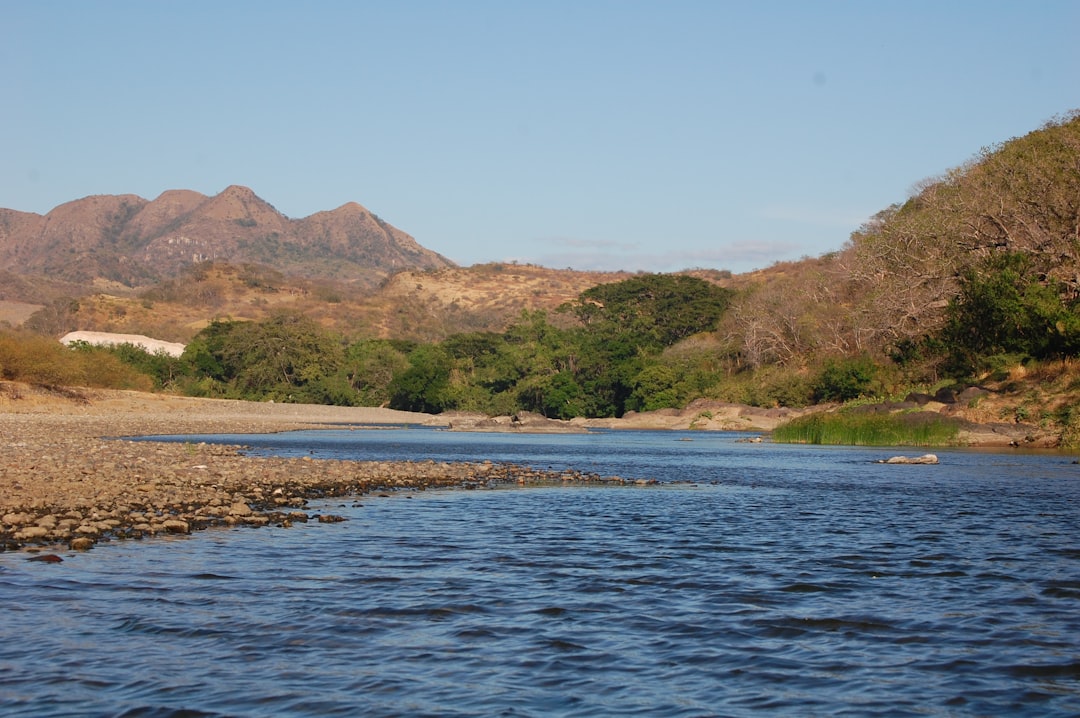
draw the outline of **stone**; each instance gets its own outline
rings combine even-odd
[[[91,549],[95,544],[92,538],[85,537],[78,537],[71,540],[70,546],[71,550],[84,551]]]
[[[12,537],[18,540],[38,539],[47,537],[51,529],[40,526],[27,526],[14,533]]]
[[[229,509],[229,514],[233,516],[248,516],[254,512],[247,503],[243,502],[234,502]]]
[[[172,533],[181,533],[185,534],[190,533],[190,526],[188,522],[177,519],[171,519],[163,522],[162,525],[165,531]]]
[[[30,523],[34,520],[32,515],[28,513],[13,513],[4,514],[2,518],[3,523],[14,526]]]
[[[336,523],[346,521],[345,517],[337,515],[328,514],[318,515],[318,523]]]
[[[933,454],[928,454],[917,457],[895,456],[888,459],[878,461],[877,463],[892,464],[908,464],[931,465],[939,463],[938,457]]]
[[[981,398],[989,395],[991,393],[983,388],[971,386],[966,388],[957,394],[957,400],[958,402],[966,405],[976,401]]]
[[[952,389],[948,387],[942,387],[935,393],[934,398],[935,401],[945,404],[953,404],[957,403],[957,399],[956,392]]]

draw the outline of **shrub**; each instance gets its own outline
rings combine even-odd
[[[119,359],[109,349],[82,344],[69,348],[52,339],[25,332],[1,332],[0,337],[0,379],[53,386],[84,386],[107,388],[148,390],[153,387],[152,379]]]
[[[812,385],[812,398],[817,403],[833,401],[843,402],[858,398],[870,392],[879,370],[872,361],[864,357],[858,358],[828,361]]]

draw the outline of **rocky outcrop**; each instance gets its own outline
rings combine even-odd
[[[770,431],[783,422],[804,414],[807,410],[784,408],[765,408],[712,400],[695,400],[683,409],[663,409],[645,412],[627,412],[623,417],[616,419],[573,419],[572,423],[591,428],[620,429],[670,430],[756,431],[765,432]]]
[[[481,414],[460,413],[456,412],[439,416],[447,421],[446,428],[451,431],[474,432],[504,432],[557,434],[586,433],[587,429],[579,424],[545,417],[539,414],[524,411],[510,416],[487,417]]]

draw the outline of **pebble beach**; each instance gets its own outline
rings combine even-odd
[[[287,527],[297,522],[341,520],[336,515],[312,513],[306,509],[309,500],[337,496],[361,497],[381,493],[443,487],[473,488],[501,483],[586,482],[620,482],[624,479],[569,472],[548,472],[494,463],[375,462],[247,457],[240,446],[130,440],[130,436],[267,433],[299,429],[355,427],[390,424],[439,424],[433,416],[380,409],[241,402],[116,391],[82,390],[47,391],[6,383],[0,389],[0,551],[33,551],[41,558],[60,558],[45,552],[63,549],[87,550],[102,542],[146,538],[164,534],[184,534],[217,526],[247,525]]]

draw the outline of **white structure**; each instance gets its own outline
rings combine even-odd
[[[67,334],[59,340],[62,344],[69,345],[74,342],[85,342],[92,345],[112,345],[129,344],[140,347],[149,353],[154,354],[162,351],[171,356],[178,357],[182,354],[185,348],[185,344],[168,342],[151,338],[141,335],[121,334],[87,331],[75,331]]]

